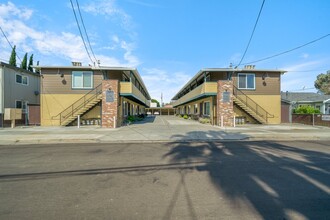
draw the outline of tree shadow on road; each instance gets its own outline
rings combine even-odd
[[[264,219],[288,219],[295,218],[320,219],[330,219],[330,158],[329,149],[317,150],[299,147],[297,143],[292,142],[280,143],[264,141],[256,142],[250,142],[208,142],[196,144],[192,143],[169,143],[170,151],[162,157],[169,158],[171,162],[192,162],[196,160],[204,161],[204,164],[196,166],[196,170],[200,172],[207,172],[216,190],[219,194],[224,195],[233,204],[239,204],[239,202],[246,202],[250,203],[255,211]],[[205,137],[210,134],[204,133]],[[319,145],[320,149],[325,146]],[[305,145],[312,144],[307,142]]]

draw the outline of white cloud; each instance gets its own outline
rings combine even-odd
[[[116,5],[116,1],[114,0],[99,0],[97,1],[92,1],[92,2],[88,4],[83,6],[82,9],[86,12],[96,15],[102,15],[108,17],[112,18],[110,19],[118,20],[120,25],[125,29],[128,30],[132,27],[131,16],[128,14],[123,10]]]
[[[305,59],[309,58],[309,54],[308,53],[304,53],[300,56]]]
[[[0,17],[3,19],[10,17],[14,15],[17,16],[22,19],[28,19],[32,16],[33,12],[33,10],[21,7],[19,8],[15,6],[12,2],[8,2],[7,4],[1,4],[0,7]]]
[[[301,88],[309,89],[314,88],[314,80],[315,82],[317,76],[324,67],[324,65],[328,65],[328,64],[330,60],[329,58],[327,59],[315,60],[306,62],[306,61],[299,63],[297,63],[282,67],[281,69],[288,71],[289,72],[285,73],[282,77],[281,84],[281,90],[284,91],[305,91]],[[314,92],[310,90],[309,90],[309,92]]]
[[[10,2],[6,4],[0,4],[0,25],[6,34],[11,44],[17,46],[17,51],[19,56],[26,52],[30,53],[30,52],[39,54],[41,60],[45,60],[47,56],[51,57],[50,65],[57,63],[59,59],[70,61],[78,61],[82,62],[86,65],[91,62],[86,52],[80,36],[69,32],[65,32],[57,33],[45,30],[39,30],[28,25],[28,21],[33,15],[33,10],[17,6]],[[113,36],[113,41],[115,42],[114,49],[122,50],[120,54],[121,58],[112,57],[101,54],[95,54],[97,58],[101,60],[102,65],[113,66],[131,66],[135,67],[140,64],[139,59],[133,55],[134,44],[120,39],[118,36]],[[10,53],[11,49],[3,38],[1,38],[0,45],[0,58],[5,59]]]
[[[163,94],[163,98],[164,102],[169,102],[173,97],[191,77],[191,76],[183,72],[178,72],[170,73],[167,71],[162,69],[154,68],[143,68],[142,71],[142,77],[152,98],[156,98],[159,102],[160,101],[161,93]]]

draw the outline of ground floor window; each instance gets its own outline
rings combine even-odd
[[[123,115],[126,116],[128,115],[128,103],[124,101],[123,104]]]
[[[20,109],[22,109],[22,113],[26,113],[27,111],[27,107],[28,103],[27,101],[17,100],[15,102],[15,108]]]
[[[194,114],[197,114],[198,112],[198,104],[195,104],[194,107]]]
[[[210,114],[210,102],[204,102],[204,110],[203,114],[209,116]]]

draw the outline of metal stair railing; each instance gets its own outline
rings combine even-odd
[[[66,120],[68,117],[72,116],[82,108],[92,101],[97,99],[98,95],[100,95],[102,92],[102,84],[100,84],[92,90],[87,93],[86,94],[71,105],[65,109],[57,115],[51,118],[54,119],[59,119],[60,121],[60,125],[62,125],[62,122]]]
[[[242,91],[235,86],[233,84],[233,93],[236,98],[252,110],[255,114],[263,119],[267,122],[268,122],[268,118],[272,118],[275,116],[268,112],[253,100],[250,98]]]

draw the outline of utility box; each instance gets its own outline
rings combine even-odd
[[[22,109],[12,108],[5,108],[4,120],[18,120],[22,119]]]

